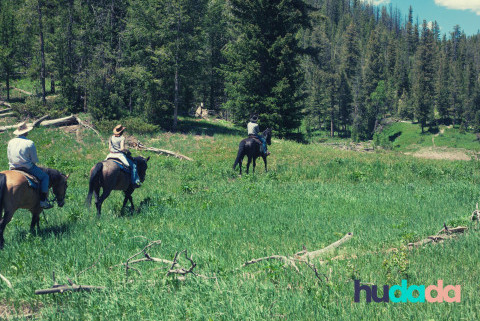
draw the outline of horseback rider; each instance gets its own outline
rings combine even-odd
[[[248,134],[249,136],[253,136],[257,138],[261,141],[262,145],[262,151],[265,156],[271,155],[270,154],[270,153],[267,149],[267,143],[265,139],[261,134],[260,131],[258,123],[257,125],[258,117],[255,113],[250,119],[250,121],[247,125]]]
[[[122,135],[125,130],[127,128],[121,125],[117,125],[113,130],[113,135],[109,140],[109,153],[106,159],[113,158],[120,160],[124,165],[128,165],[131,170],[131,177],[132,183],[135,187],[139,187],[141,184],[137,169],[137,165],[134,159],[132,159],[130,151],[127,149],[125,149],[125,136]]]
[[[28,133],[33,129],[33,126],[29,126],[23,121],[14,132],[15,138],[11,139],[8,144],[7,152],[10,170],[21,170],[36,177],[40,182],[40,208],[47,209],[54,207],[48,200],[49,184],[49,175],[43,171],[35,164],[39,162],[37,152],[34,142],[26,138]]]

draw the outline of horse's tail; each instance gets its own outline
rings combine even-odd
[[[3,196],[6,191],[6,175],[0,173],[0,217],[2,216],[3,204]]]
[[[235,170],[236,166],[240,163],[244,156],[245,140],[242,140],[239,145],[239,147],[236,159],[233,165],[233,169]]]
[[[99,161],[94,167],[91,172],[89,183],[89,191],[86,200],[85,204],[87,208],[90,208],[92,196],[94,190],[97,184],[100,185],[102,181],[102,177],[103,163]]]

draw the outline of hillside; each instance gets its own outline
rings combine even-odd
[[[184,134],[163,132],[135,136],[146,145],[177,151],[193,158],[193,163],[142,151],[151,158],[144,186],[133,193],[137,212],[121,211],[122,194],[115,191],[105,202],[100,220],[84,207],[89,169],[106,156],[106,148],[94,133],[82,128],[33,130],[29,137],[36,142],[41,163],[71,174],[65,207],[49,210],[41,220],[41,229],[37,235],[29,234],[30,214],[24,211],[17,212],[5,231],[6,247],[0,254],[0,273],[12,281],[13,291],[0,281],[0,317],[33,313],[40,319],[150,319],[209,319],[213,320],[250,319],[436,319],[478,319],[480,308],[476,293],[480,279],[476,270],[480,262],[477,253],[480,235],[468,219],[479,199],[480,165],[476,162],[420,159],[394,152],[359,153],[316,144],[305,145],[274,138],[270,149],[269,172],[265,174],[260,161],[256,174],[240,177],[231,169],[242,131],[225,122],[194,121],[185,119],[179,122]],[[440,278],[447,284],[462,285],[461,304],[370,304],[353,302],[355,278],[375,285],[398,284],[405,278],[409,284],[436,284]],[[151,249],[151,256],[172,260],[176,252],[186,249],[196,263],[195,272],[217,279],[205,279],[188,274],[184,281],[166,275],[164,266],[150,262],[139,264],[126,275],[125,267],[112,267],[123,262],[154,240],[162,240],[161,245]],[[242,264],[251,259],[275,254],[288,255],[301,251],[303,246],[310,251],[322,248],[338,240],[348,232],[354,232],[352,239],[318,261],[313,261],[319,272],[319,279],[306,265],[299,266],[300,273],[278,261],[263,262],[243,268]],[[410,251],[404,249],[405,244],[436,234],[445,223],[450,226],[465,225],[472,231],[439,245],[429,245]],[[33,290],[51,287],[53,270],[58,283],[65,284],[70,277],[77,284],[105,286],[106,291],[35,296]],[[5,150],[10,134],[1,133],[0,150]],[[8,168],[5,153],[0,159],[0,169]],[[181,259],[181,264],[188,267],[188,261]],[[399,148],[405,147],[398,136]]]

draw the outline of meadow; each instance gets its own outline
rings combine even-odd
[[[138,139],[149,146],[177,151],[194,159],[190,162],[146,152],[133,151],[134,155],[152,156],[144,185],[133,193],[136,211],[121,210],[123,195],[116,191],[105,201],[100,219],[84,206],[90,168],[105,157],[107,148],[93,132],[83,129],[71,132],[61,129],[35,129],[29,136],[37,145],[41,164],[58,169],[70,175],[65,207],[48,210],[41,218],[41,228],[36,235],[29,233],[30,213],[19,210],[5,230],[5,249],[0,252],[0,272],[12,282],[13,290],[0,281],[0,307],[10,319],[23,319],[22,315],[32,313],[38,320],[286,320],[476,320],[480,318],[478,295],[480,281],[478,249],[480,234],[469,218],[479,200],[480,164],[476,161],[429,160],[414,158],[394,150],[365,153],[341,150],[319,144],[302,144],[274,138],[270,147],[269,172],[265,174],[261,160],[255,174],[240,176],[231,169],[243,131],[225,122],[184,120],[180,123],[185,133],[136,134]],[[445,284],[461,285],[461,303],[376,303],[354,302],[354,279],[378,285],[398,284],[405,278],[409,284],[430,285],[443,278]],[[123,262],[153,240],[162,240],[161,245],[151,249],[151,256],[171,260],[177,251],[187,250],[197,264],[195,272],[215,279],[208,279],[187,275],[184,281],[166,273],[165,266],[149,262],[139,264],[126,275],[124,267],[111,267]],[[299,273],[277,261],[263,262],[242,268],[242,264],[251,259],[275,254],[292,255],[305,247],[309,250],[321,249],[349,232],[355,234],[351,240],[322,258],[325,263],[314,262],[320,273],[320,279],[306,266],[299,266]],[[454,240],[409,251],[404,249],[404,245],[437,233],[445,223],[450,226],[468,226],[470,231]],[[66,284],[69,277],[77,284],[104,286],[107,290],[91,293],[82,292],[36,296],[34,290],[52,286],[52,270],[58,283]],[[0,135],[0,168],[7,169],[6,146],[12,134],[4,133]],[[184,258],[180,263],[189,266]]]

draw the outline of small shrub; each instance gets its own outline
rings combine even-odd
[[[100,120],[95,122],[96,128],[101,132],[107,133],[111,133],[112,129],[117,125],[121,123],[123,126],[127,127],[128,132],[132,133],[141,134],[151,134],[156,132],[159,130],[159,126],[151,124],[147,122],[143,119],[139,117],[129,117],[119,120]]]

